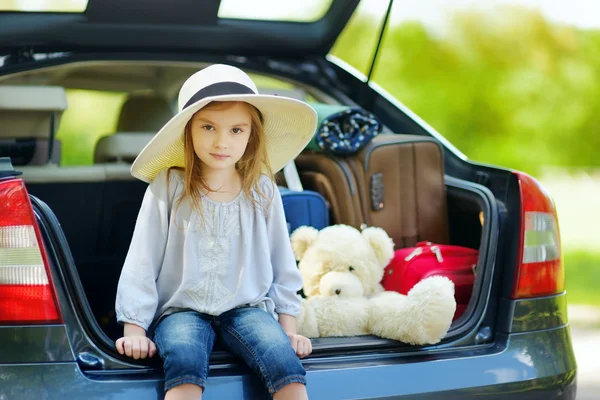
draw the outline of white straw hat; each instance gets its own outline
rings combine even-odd
[[[197,72],[187,79],[180,90],[178,100],[178,113],[162,127],[136,158],[131,168],[131,175],[146,182],[151,182],[161,170],[173,166],[184,167],[184,130],[187,123],[196,112],[213,101],[243,101],[256,107],[262,114],[264,121],[264,130],[267,152],[273,173],[277,172],[298,155],[310,141],[315,131],[317,123],[317,112],[306,103],[294,99],[272,95],[260,95],[254,83],[246,73],[236,67],[219,64],[215,64]]]

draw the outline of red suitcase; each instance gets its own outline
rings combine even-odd
[[[386,268],[382,283],[383,287],[387,290],[399,292],[406,295],[414,285],[425,278],[436,275],[446,276],[455,283],[455,296],[457,307],[454,319],[460,317],[466,308],[471,296],[478,259],[478,250],[459,246],[434,244],[430,242],[418,242],[415,247],[396,249],[394,257]]]

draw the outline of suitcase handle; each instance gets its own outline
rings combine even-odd
[[[436,256],[436,260],[440,263],[444,262],[441,250],[439,246],[435,245],[431,242],[419,242],[416,247],[414,251],[410,253],[406,258],[405,256],[405,261],[410,261],[415,257],[423,254],[423,249],[429,249],[431,253],[432,253]]]

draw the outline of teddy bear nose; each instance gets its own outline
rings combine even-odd
[[[336,289],[335,291],[336,295],[339,295],[341,293],[341,289]]]

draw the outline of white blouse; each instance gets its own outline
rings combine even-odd
[[[261,307],[276,317],[281,313],[298,316],[300,309],[300,298],[297,293],[302,287],[302,281],[292,250],[280,194],[275,185],[266,176],[262,176],[259,183],[261,191],[272,201],[261,200],[258,208],[242,192],[231,202],[217,202],[206,197],[202,198],[203,216],[193,211],[190,202],[183,200],[177,208],[177,200],[183,189],[183,174],[179,171],[171,171],[168,184],[165,170],[156,176],[147,189],[143,199],[130,246],[119,281],[116,299],[116,313],[118,322],[135,324],[147,330],[160,317],[181,309],[189,309],[211,315],[218,315],[234,308],[247,305]],[[259,199],[258,194],[254,191],[252,195]]]

